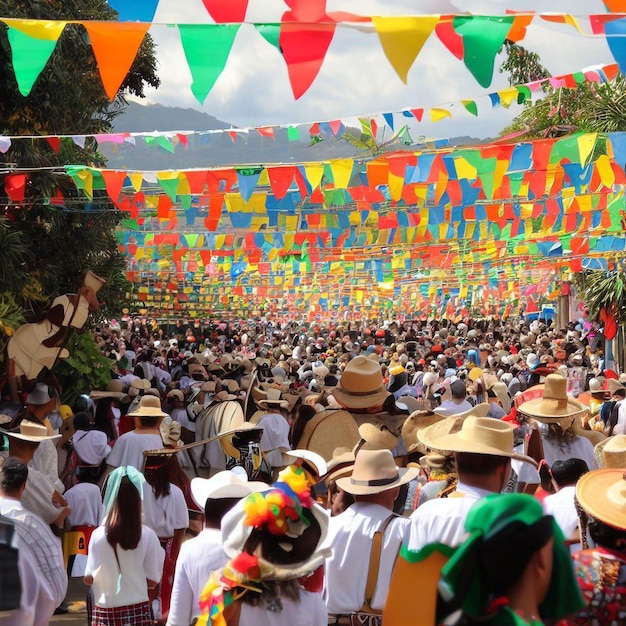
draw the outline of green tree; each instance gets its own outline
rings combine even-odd
[[[57,152],[46,140],[13,140],[10,150],[0,156],[0,299],[11,296],[28,321],[39,319],[44,315],[52,299],[60,294],[75,292],[80,285],[80,278],[85,269],[91,269],[108,280],[98,297],[102,303],[101,316],[119,316],[127,286],[124,276],[125,260],[116,247],[115,228],[124,215],[117,211],[103,192],[90,202],[80,195],[62,167],[69,164],[85,164],[103,166],[105,162],[95,141],[87,140],[83,148],[68,139],[62,140]],[[125,95],[144,96],[145,86],[159,86],[153,41],[146,37],[115,101],[111,104],[104,90],[86,30],[79,24],[67,24],[55,50],[27,98],[21,95],[15,79],[6,25],[0,27],[0,135],[10,136],[63,134],[86,135],[111,132],[113,119],[126,107]],[[61,20],[83,19],[114,20],[118,17],[105,0],[0,0],[0,15],[4,17]],[[46,168],[29,172],[24,201],[16,204],[10,201],[6,188],[6,177],[32,168]]]
[[[508,81],[511,86],[524,84],[550,77],[550,72],[541,64],[539,55],[513,42],[506,40],[501,50],[507,55],[506,59],[502,64],[500,68],[500,73],[509,73]]]

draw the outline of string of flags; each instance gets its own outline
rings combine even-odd
[[[337,29],[358,27],[360,31],[376,35],[386,57],[400,79],[407,84],[409,73],[427,40],[435,36],[448,52],[458,58],[481,86],[487,88],[492,82],[495,59],[505,41],[522,42],[537,16],[547,23],[559,23],[573,26],[581,37],[605,37],[609,48],[621,71],[626,67],[626,47],[622,44],[626,33],[626,13],[575,16],[567,14],[510,14],[498,16],[472,15],[362,16],[343,13],[326,13],[325,0],[317,2],[307,0],[305,11],[301,2],[293,2],[300,10],[287,11],[279,23],[263,23],[167,24],[176,27],[192,78],[191,92],[203,104],[225,68],[239,31],[252,29],[260,35],[259,40],[273,46],[285,61],[293,94],[296,100],[305,94],[318,75]],[[80,25],[87,31],[105,91],[111,100],[116,97],[146,35],[153,24],[149,21],[100,21],[78,20],[58,21],[6,18],[0,19],[7,26],[14,73],[20,93],[26,98],[50,59],[65,28]],[[215,3],[213,12],[227,10]],[[580,25],[586,22],[591,32],[586,32]]]

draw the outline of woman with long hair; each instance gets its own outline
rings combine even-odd
[[[155,612],[156,619],[165,622],[168,616],[176,562],[189,524],[189,510],[182,490],[174,482],[179,466],[175,457],[176,449],[163,448],[146,452],[144,473],[147,485],[144,495],[144,521],[156,534],[165,552],[165,558],[161,580],[156,595],[160,606]]]
[[[90,540],[84,582],[93,589],[94,605],[91,626],[152,626],[152,613],[149,597],[150,590],[155,589],[161,577],[164,558],[164,552],[154,531],[142,524],[142,503],[144,478],[140,472],[128,465],[115,469],[107,478],[105,498],[105,523],[93,532]]]

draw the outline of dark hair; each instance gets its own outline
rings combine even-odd
[[[618,388],[613,391],[611,395],[614,396],[622,398],[626,398],[626,389],[625,389]]]
[[[121,481],[117,497],[107,517],[105,525],[105,531],[108,543],[115,549],[117,545],[126,550],[136,549],[141,538],[142,530],[142,516],[141,497],[139,492],[126,475]]]
[[[453,398],[458,399],[462,399],[466,398],[467,392],[465,384],[460,380],[456,380],[450,384],[450,391]]]
[[[306,425],[317,413],[316,409],[309,405],[303,404],[296,407],[293,413],[293,422],[290,428],[289,435],[288,434],[289,441],[292,446],[296,446],[302,437]]]
[[[571,458],[564,460],[558,460],[554,462],[551,468],[551,473],[552,477],[558,486],[561,487],[575,484],[581,476],[589,471],[588,465],[584,460],[577,458]]]
[[[497,469],[506,465],[510,462],[510,458],[508,457],[474,453],[456,453],[456,465],[459,476],[463,473],[484,476],[492,475]]]
[[[90,430],[92,427],[91,421],[89,415],[85,411],[80,411],[74,415],[73,420],[73,425],[76,430]]]
[[[157,423],[160,418],[157,416],[140,416],[139,419],[141,426],[145,428],[154,427],[155,427]]]
[[[94,428],[105,433],[109,441],[115,439],[115,435],[112,421],[109,416],[109,412],[111,405],[114,400],[113,398],[103,398],[97,402],[94,418]]]
[[[170,466],[173,459],[174,455],[168,455],[167,457],[157,456],[147,456],[145,462],[144,475],[147,483],[151,486],[156,498],[166,496],[170,494]]]
[[[590,536],[596,545],[616,551],[621,552],[626,552],[626,531],[609,525],[589,516],[588,531]]]
[[[240,498],[218,498],[216,499],[208,498],[205,504],[204,510],[205,520],[205,526],[209,528],[219,529],[220,527],[223,516],[239,502]]]
[[[10,495],[17,493],[26,482],[28,475],[28,468],[24,463],[13,457],[9,457],[4,460],[1,470],[0,486],[5,494]]]

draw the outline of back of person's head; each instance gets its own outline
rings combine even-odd
[[[223,516],[235,506],[239,502],[240,498],[207,498],[204,510],[205,520],[205,526],[208,528],[219,529],[220,527]]]
[[[587,464],[584,460],[577,458],[570,458],[565,460],[558,460],[554,462],[551,468],[551,475],[556,484],[560,487],[571,485],[575,485],[579,478],[584,474],[589,471]]]
[[[457,472],[461,475],[488,476],[494,474],[500,467],[504,467],[510,463],[511,459],[505,456],[498,456],[485,454],[471,453],[458,453],[455,455]]]
[[[453,398],[457,399],[461,399],[461,400],[466,398],[466,388],[465,383],[461,380],[454,380],[450,385],[450,391]]]
[[[142,529],[142,517],[141,494],[128,476],[124,475],[120,480],[117,494],[114,498],[105,523],[107,541],[114,548],[118,545],[125,550],[131,550],[136,548],[141,537]],[[111,480],[112,473],[108,479]]]
[[[156,428],[158,423],[161,418],[153,416],[142,416],[138,418],[140,423],[143,428]]]
[[[80,411],[74,415],[73,421],[73,425],[76,430],[89,430],[93,427],[88,413],[84,411]]]
[[[0,472],[0,487],[5,495],[12,496],[16,496],[25,484],[28,477],[28,468],[24,463],[13,457],[9,457],[5,459]]]
[[[614,398],[620,400],[622,400],[626,398],[626,389],[622,388],[618,388],[613,391],[612,396]]]
[[[595,545],[606,549],[623,553],[626,540],[626,532],[622,529],[611,526],[599,520],[590,517],[588,523],[588,532]]]

